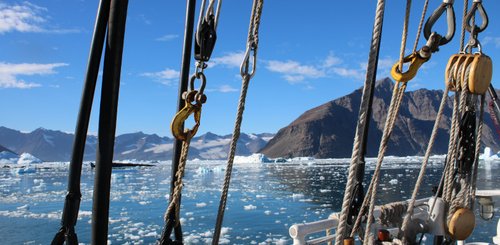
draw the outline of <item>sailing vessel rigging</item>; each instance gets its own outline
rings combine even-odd
[[[410,54],[405,56],[412,0],[407,0],[399,62],[392,67],[391,74],[396,81],[378,155],[375,172],[369,185],[363,185],[368,127],[376,77],[381,40],[385,1],[378,0],[367,71],[346,188],[341,212],[331,219],[317,223],[291,227],[291,234],[296,244],[328,242],[336,240],[336,244],[353,244],[356,238],[367,245],[374,241],[409,244],[419,243],[418,234],[434,234],[436,244],[445,244],[466,239],[472,230],[471,220],[476,197],[488,197],[492,193],[476,192],[477,173],[486,91],[489,87],[492,97],[494,93],[491,84],[492,61],[483,51],[477,36],[488,27],[488,17],[481,0],[474,0],[471,9],[462,16],[461,44],[458,53],[450,58],[445,74],[445,88],[419,176],[411,200],[376,207],[375,203],[380,173],[384,157],[407,85],[417,74],[421,66],[430,60],[440,47],[449,43],[455,34],[454,0],[445,0],[424,23],[429,0],[425,1],[414,45]],[[89,61],[70,170],[68,190],[60,229],[54,238],[52,244],[78,244],[75,228],[81,195],[80,190],[80,177],[84,145],[100,60],[107,31],[108,46],[105,51],[104,72],[99,131],[99,149],[97,157],[92,222],[92,244],[103,244],[107,242],[108,227],[110,183],[123,44],[128,1],[104,1],[100,2]],[[187,6],[182,66],[177,111],[170,127],[175,138],[170,199],[165,215],[165,226],[158,244],[183,244],[183,234],[180,222],[180,214],[183,179],[191,139],[196,133],[201,121],[203,104],[208,101],[204,90],[208,79],[204,73],[216,44],[217,28],[222,0],[202,0],[196,32],[194,32],[195,0],[187,0]],[[254,0],[253,3],[244,59],[241,66],[242,86],[233,135],[212,243],[218,245],[227,201],[233,163],[242,120],[248,86],[255,73],[257,63],[258,37],[263,0]],[[448,151],[443,178],[434,197],[423,199],[416,199],[432,149],[438,125],[450,91],[454,92],[454,107]],[[326,230],[336,228],[335,233],[313,241],[305,241],[305,234],[320,228]],[[447,32],[443,36],[434,30],[434,24],[442,18],[446,18]],[[195,73],[189,78],[189,72],[193,35],[194,41]],[[185,129],[184,122],[193,115],[196,124],[190,129]],[[373,231],[388,225],[398,224],[390,230],[380,230],[376,236]],[[417,50],[421,32],[427,41],[421,48]],[[464,44],[466,30],[470,33],[470,41]],[[481,25],[476,25],[476,13],[482,19]],[[375,218],[381,219],[380,224],[376,224]]]

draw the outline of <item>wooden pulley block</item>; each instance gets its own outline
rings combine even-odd
[[[452,238],[456,240],[466,240],[472,233],[475,227],[475,218],[474,214],[470,209],[464,208],[459,208],[453,215],[448,224],[448,231]]]
[[[468,86],[469,92],[475,94],[484,94],[488,90],[492,77],[492,62],[490,57],[486,55],[482,54],[475,54],[474,59],[469,66],[470,66]]]
[[[454,73],[452,71],[455,66],[454,66],[457,61],[460,57],[460,54],[456,54],[451,56],[447,64],[445,72],[445,85],[451,89],[449,90],[455,91],[456,89],[455,79],[449,76]]]
[[[460,91],[462,86],[461,74],[464,69],[464,63],[472,61],[471,58],[473,58],[473,54],[455,54],[450,58],[446,69],[445,76],[446,86],[448,86],[449,87],[451,91]]]
[[[354,239],[355,238],[350,237],[349,238],[345,238],[343,241],[343,244],[346,245],[353,245],[355,244]]]
[[[465,59],[463,63],[460,66],[457,71],[457,76],[456,74],[457,79],[457,83],[461,84],[460,85],[460,88],[468,88],[468,83],[470,76],[470,65],[474,60],[475,56],[471,54],[467,54]]]

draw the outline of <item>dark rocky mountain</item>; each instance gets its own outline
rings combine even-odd
[[[10,150],[5,147],[4,148],[1,144],[0,146],[0,152],[7,152],[11,153],[16,154],[16,153]]]
[[[40,128],[28,133],[25,133],[4,127],[0,127],[0,144],[13,151],[20,153],[27,152],[45,161],[68,161],[70,160],[74,135],[68,133]],[[170,160],[172,156],[172,145],[173,139],[168,137],[161,137],[155,134],[146,134],[142,132],[118,135],[115,141],[115,160],[133,159],[142,160]],[[189,158],[212,159],[225,159],[228,153],[231,135],[219,136],[210,132],[192,139]],[[246,134],[242,133],[237,148],[237,155],[249,155],[264,147],[273,135],[271,134]],[[90,135],[87,138],[84,160],[95,160],[97,143],[98,141],[96,136]]]
[[[350,157],[352,150],[362,91],[358,89],[352,93],[329,102],[305,112],[289,125],[281,129],[261,152],[270,157],[287,157],[310,156],[318,158]],[[415,155],[423,155],[427,145],[441,99],[442,91],[421,89],[419,90],[406,92],[401,107],[399,114],[387,151],[386,155],[404,156]],[[373,111],[370,123],[367,155],[372,157],[377,155],[394,83],[387,78],[377,82],[374,95]],[[452,110],[452,99],[450,98],[447,103],[433,150],[433,154],[443,154],[447,153],[449,127]],[[482,139],[483,145],[489,146],[495,151],[500,150],[500,141],[494,130],[493,122],[488,114],[484,116],[485,123]]]

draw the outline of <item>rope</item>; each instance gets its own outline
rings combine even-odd
[[[478,170],[479,160],[479,155],[481,144],[481,140],[483,125],[485,98],[485,97],[484,93],[481,97],[480,108],[479,123],[476,134],[477,135],[476,142],[476,144],[474,166],[473,174],[471,186],[471,200],[475,200],[476,187],[477,181]],[[475,202],[471,202],[471,207],[473,207]]]
[[[426,0],[423,7],[421,18],[419,24],[416,38],[414,44],[412,53],[416,52],[418,44],[418,41],[420,37],[422,30],[423,25],[424,23],[425,17],[428,7],[429,0]]]
[[[403,28],[401,46],[400,51],[399,66],[399,70],[402,71],[403,71],[403,62],[405,51],[407,39],[408,30],[409,26],[409,21],[411,5],[412,1],[411,0],[407,0],[406,6],[405,17]]]
[[[385,128],[382,137],[382,139],[379,150],[377,163],[374,174],[373,173],[370,193],[371,191],[368,213],[368,217],[366,225],[364,244],[368,244],[370,240],[372,240],[371,224],[373,223],[373,214],[376,197],[376,190],[378,186],[380,171],[387,146],[399,110],[404,92],[406,88],[407,84],[398,82],[395,87],[391,101],[394,100],[394,103],[390,106]],[[412,0],[407,0],[403,29],[400,53],[399,68],[402,72],[403,68],[403,61],[407,38],[411,5]]]
[[[452,119],[452,125],[450,131],[450,137],[449,142],[447,159],[446,168],[444,172],[445,176],[445,183],[444,187],[443,196],[444,201],[449,202],[451,201],[451,197],[453,188],[453,184],[454,164],[456,157],[456,146],[458,138],[459,122],[459,117],[458,119],[459,111],[459,97],[456,91],[454,99]]]
[[[363,132],[369,119],[370,95],[373,89],[371,85],[374,81],[377,68],[377,63],[380,47],[385,5],[385,0],[378,0],[376,10],[374,25],[373,27],[371,43],[367,69],[358,119],[351,160],[341,212],[339,219],[339,224],[336,231],[337,237],[335,244],[338,245],[342,244],[345,237],[346,229],[351,197],[355,186],[355,178],[357,170],[360,166],[360,154],[362,145],[361,142],[362,138],[361,135]]]
[[[461,32],[460,46],[460,50],[458,51],[462,51],[464,47],[465,39],[465,31],[466,21],[466,17],[468,10],[468,0],[464,0],[463,14],[463,18]]]
[[[239,139],[241,126],[247,93],[250,81],[254,73],[248,73],[249,63],[248,55],[243,62],[242,67],[242,78],[242,86],[238,105],[236,118],[228,156],[228,160],[225,175],[223,187],[218,212],[212,244],[218,244],[222,227],[223,219],[226,206],[232,171],[238,140]],[[259,30],[263,4],[263,0],[254,0],[252,8],[247,44],[247,53],[253,50],[254,52],[254,60],[255,62],[258,45],[258,28]],[[253,66],[254,72],[256,64],[254,62]],[[244,69],[247,73],[243,73]]]
[[[449,87],[446,86],[440,105],[439,109],[437,113],[435,123],[429,141],[428,145],[419,174],[417,181],[414,188],[413,193],[408,206],[407,213],[404,219],[401,229],[404,233],[407,233],[407,229],[412,215],[413,215],[414,207],[418,192],[424,178],[426,169],[431,152],[438,132],[439,126],[444,110],[448,96]]]
[[[168,215],[175,209],[175,213],[176,227],[179,223],[179,219],[180,203],[179,203],[183,185],[183,178],[185,170],[187,159],[189,148],[191,138],[189,136],[186,141],[183,141],[179,165],[178,169],[175,175],[176,176],[176,180],[174,189],[170,203],[168,207],[165,215],[165,219],[168,219]]]

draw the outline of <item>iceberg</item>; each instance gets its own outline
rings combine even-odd
[[[22,153],[19,158],[17,162],[19,164],[26,165],[33,164],[37,164],[42,163],[42,160],[39,159],[32,155],[28,153]]]
[[[234,160],[234,163],[269,163],[273,162],[268,157],[261,153],[255,153],[249,156],[236,156]]]
[[[489,161],[496,160],[500,159],[499,155],[500,153],[494,154],[493,155],[492,151],[490,147],[485,147],[483,154],[480,154],[479,159]]]

